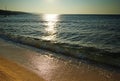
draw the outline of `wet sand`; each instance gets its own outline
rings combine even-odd
[[[33,48],[25,47],[27,46],[18,45],[6,42],[2,40],[0,40],[0,54],[1,56],[19,64],[24,67],[27,68],[37,74],[43,78],[47,81],[119,81],[120,79],[120,72],[114,71],[114,70],[112,71],[102,68],[86,63],[80,62],[77,64],[74,63],[74,60],[70,59],[69,60],[66,56],[65,59],[63,56],[63,59],[59,58],[59,56],[54,57],[53,55],[56,55],[53,53],[41,50],[38,50]]]
[[[34,73],[22,67],[17,64],[10,61],[4,58],[0,57],[0,81],[46,81],[44,80],[40,77]]]

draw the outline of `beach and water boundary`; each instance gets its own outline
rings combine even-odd
[[[81,46],[77,47],[76,44],[74,47],[64,43],[63,44],[55,43],[50,41],[46,41],[35,38],[27,37],[23,36],[15,35],[8,33],[4,33],[0,32],[0,37],[6,40],[8,40],[18,43],[23,44],[34,47],[39,49],[43,49],[45,50],[54,52],[60,54],[64,54],[65,56],[72,57],[78,59],[80,59],[92,61],[96,61],[96,62],[105,64],[117,67],[120,67],[120,59],[119,52],[113,52],[107,51],[103,49],[99,49],[91,47],[81,47],[83,46],[79,47]]]
[[[77,65],[73,63],[71,65],[72,60],[67,59],[65,60],[60,59],[56,58],[55,58],[50,54],[54,54],[52,53],[43,51],[37,52],[34,51],[34,49],[32,50],[28,48],[22,47],[18,45],[16,44],[18,43],[14,43],[6,42],[9,40],[1,40],[0,48],[0,55],[3,57],[21,65],[24,67],[25,67],[34,72],[43,78],[47,81],[69,81],[88,81],[119,81],[119,77],[120,75],[119,71],[110,71],[106,69],[97,67],[98,66],[91,65],[87,63],[78,62],[78,64]],[[23,73],[24,75],[24,72]]]

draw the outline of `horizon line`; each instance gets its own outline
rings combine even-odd
[[[120,15],[120,13],[45,13],[33,12],[26,11],[14,10],[10,10],[0,9],[0,11],[4,11],[13,12],[20,12],[24,13],[37,14],[61,14],[65,15],[69,14],[74,15]]]

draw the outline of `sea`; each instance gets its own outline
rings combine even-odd
[[[98,15],[90,14],[92,15],[86,14],[38,14],[28,13],[30,14],[26,14],[8,15],[0,15],[0,38],[7,39],[5,40],[10,40],[17,43],[23,44],[34,47],[40,49],[42,49],[50,51],[70,57],[72,57],[78,59],[86,59],[111,65],[120,66],[120,15]]]

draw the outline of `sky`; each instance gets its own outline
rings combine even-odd
[[[120,14],[120,0],[0,0],[0,9],[6,9],[7,7],[7,10],[19,11],[30,12],[41,13],[52,14],[50,13],[57,14]]]

